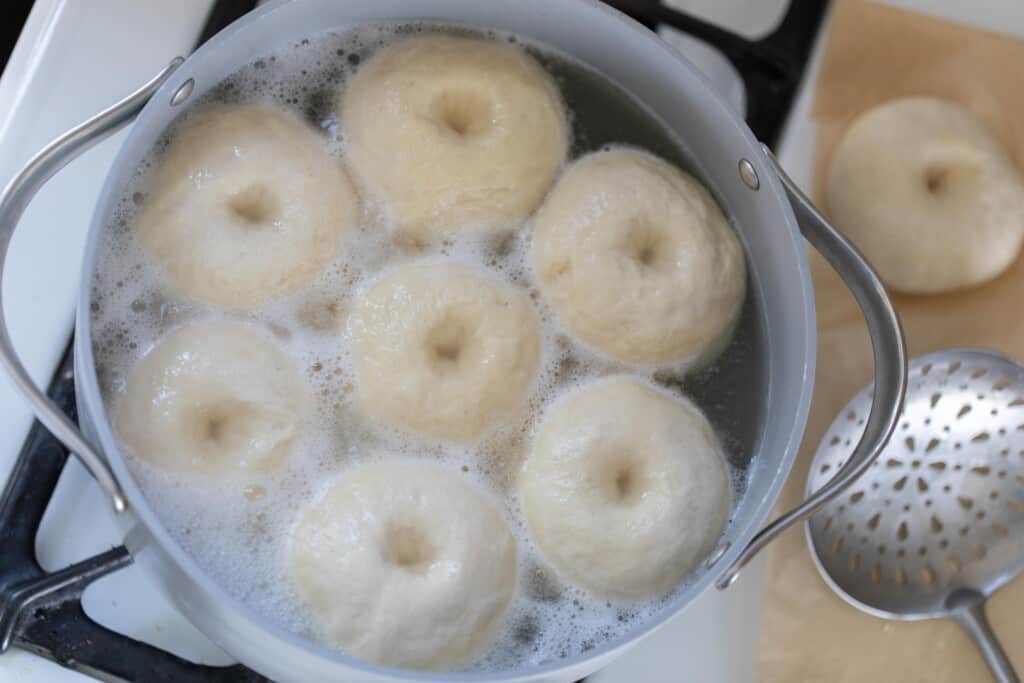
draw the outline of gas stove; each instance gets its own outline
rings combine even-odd
[[[0,682],[115,680],[240,683],[267,680],[238,664],[182,618],[143,573],[134,568],[104,507],[109,504],[83,468],[32,419],[27,407],[4,376],[0,381],[0,480],[9,479],[0,503],[0,653]],[[123,96],[178,54],[184,54],[255,4],[252,0],[179,0],[173,4],[127,0],[35,0],[0,79],[0,181],[6,182],[31,156],[53,138]],[[823,0],[615,0],[610,3],[652,28],[686,55],[707,75],[710,85],[747,118],[756,135],[772,146],[797,183],[809,181],[813,126],[808,119],[810,92],[821,46],[816,44],[827,8]],[[123,133],[98,146],[55,177],[29,208],[12,243],[5,289],[13,341],[37,381],[52,379],[50,393],[73,416],[74,400],[68,346],[87,222],[109,166],[123,137]],[[705,593],[684,612],[588,682],[753,681],[763,566],[758,560],[729,591]],[[889,0],[893,4],[1024,35],[1024,14],[1001,0],[977,0],[966,7],[951,0]]]

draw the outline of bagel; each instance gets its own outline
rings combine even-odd
[[[523,407],[536,372],[540,353],[539,319],[524,294],[466,265],[449,262],[415,262],[390,269],[357,300],[347,322],[359,402],[367,414],[404,429],[437,438],[462,442],[473,441]]]
[[[399,240],[418,244],[471,227],[485,231],[511,227],[525,219],[542,200],[566,160],[570,132],[559,90],[545,71],[521,48],[488,40],[441,35],[408,38],[381,50],[362,66],[339,98],[338,107],[348,159],[366,194],[385,208]]]
[[[826,179],[825,198],[831,220],[862,250],[890,288],[907,293],[936,293],[972,287],[997,277],[1016,259],[1024,242],[1024,179],[1000,143],[972,113],[957,103],[931,98],[917,97],[889,101],[860,115],[846,131],[832,154]]]
[[[529,530],[543,557],[571,582],[599,596],[626,599],[645,599],[664,593],[690,574],[713,548],[729,517],[731,496],[729,475],[723,452],[707,420],[692,403],[662,391],[633,376],[621,375],[598,380],[555,404],[544,417],[520,476],[520,490]]]
[[[477,488],[435,464],[394,461],[360,466],[345,472],[323,497],[303,512],[291,536],[290,563],[292,584],[325,637],[353,655],[379,664],[418,669],[444,669],[467,663],[494,642],[516,585],[517,554],[514,540],[498,508]]]
[[[359,200],[341,164],[327,153],[324,140],[296,116],[264,105],[222,106],[199,113],[174,134],[134,225],[134,232],[146,253],[157,263],[176,294],[195,301],[239,308],[253,307],[306,286],[338,254],[340,236],[353,228],[359,216]]]
[[[301,427],[306,401],[306,389],[292,361],[273,343],[245,324],[211,320],[187,324],[165,335],[129,372],[123,393],[116,402],[113,423],[120,440],[133,455],[161,469],[177,471],[199,471],[219,474],[266,469],[278,463],[287,455]]]
[[[712,197],[694,178],[662,160],[638,150],[619,148],[589,154],[572,165],[561,177],[532,222],[531,260],[539,289],[569,333],[607,355],[626,363],[659,364],[706,360],[709,355],[723,348],[739,315],[745,292],[745,261],[739,241]]]

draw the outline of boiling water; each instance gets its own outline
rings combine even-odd
[[[391,245],[380,207],[366,206],[361,226],[335,260],[307,290],[244,314],[175,300],[134,241],[131,228],[136,208],[144,202],[151,169],[157,166],[174,126],[149,155],[102,238],[92,297],[94,344],[100,381],[108,406],[123,394],[126,373],[162,334],[188,321],[216,315],[254,323],[288,353],[306,377],[317,404],[287,463],[272,472],[249,474],[237,481],[160,471],[133,457],[128,461],[145,494],[173,536],[217,582],[250,607],[288,629],[312,636],[314,631],[287,579],[287,537],[300,511],[346,468],[385,457],[434,459],[493,492],[520,544],[520,580],[504,631],[494,648],[471,668],[482,669],[526,667],[578,655],[624,633],[662,609],[673,593],[640,603],[599,600],[560,581],[540,559],[526,529],[513,484],[537,421],[551,401],[590,379],[617,371],[635,371],[694,400],[708,415],[727,451],[733,476],[734,502],[741,496],[760,423],[758,404],[766,389],[762,333],[754,296],[748,296],[733,342],[713,366],[687,376],[673,368],[627,368],[601,359],[565,336],[533,286],[526,256],[528,241],[526,225],[495,238],[458,238],[427,248],[428,258],[460,260],[528,292],[544,323],[542,365],[525,417],[470,447],[439,444],[391,431],[361,418],[353,403],[354,382],[344,330],[345,312],[368,281],[390,266],[425,255],[405,253]],[[371,27],[344,34],[328,33],[265,56],[216,86],[182,114],[226,102],[269,102],[298,112],[323,131],[324,147],[341,156],[344,145],[333,109],[337,93],[364,59],[396,36],[440,28],[417,25]],[[573,131],[572,158],[612,144],[639,146],[692,171],[681,145],[660,122],[621,89],[585,67],[541,46],[525,45],[555,78],[569,107]],[[517,42],[514,37],[491,35],[491,39]]]

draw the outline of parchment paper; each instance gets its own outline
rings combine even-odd
[[[976,112],[1006,144],[1019,165],[1024,161],[1024,45],[1022,41],[859,0],[836,0],[812,114],[819,124],[816,154],[816,189],[830,149],[850,120],[862,111],[885,100],[906,95],[934,95],[956,100]],[[772,546],[769,554],[758,664],[761,683],[829,683],[898,682],[959,683],[992,680],[980,657],[958,626],[947,622],[890,622],[863,614],[833,594],[814,569],[801,530],[792,530]],[[854,300],[820,257],[812,256],[819,336],[815,390],[807,432],[797,464],[783,494],[778,508],[789,508],[801,499],[808,466],[818,443],[834,416],[858,389],[871,380],[872,360],[867,331]],[[977,289],[949,295],[896,297],[912,356],[951,346],[986,346],[1024,360],[1024,257],[998,279]],[[989,617],[1018,671],[1024,674],[1024,577],[1019,577],[994,595],[989,604]]]

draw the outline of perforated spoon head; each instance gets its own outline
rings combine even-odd
[[[841,597],[863,610],[884,618],[917,619],[950,616],[956,607],[954,593],[968,588],[988,596],[1024,569],[1024,366],[1008,358],[984,350],[954,349],[921,356],[910,363],[908,394],[899,426],[882,455],[850,489],[810,518],[806,527],[812,554],[823,577]],[[871,386],[855,395],[832,424],[815,454],[808,480],[808,492],[819,488],[843,465],[859,438],[871,403]]]

